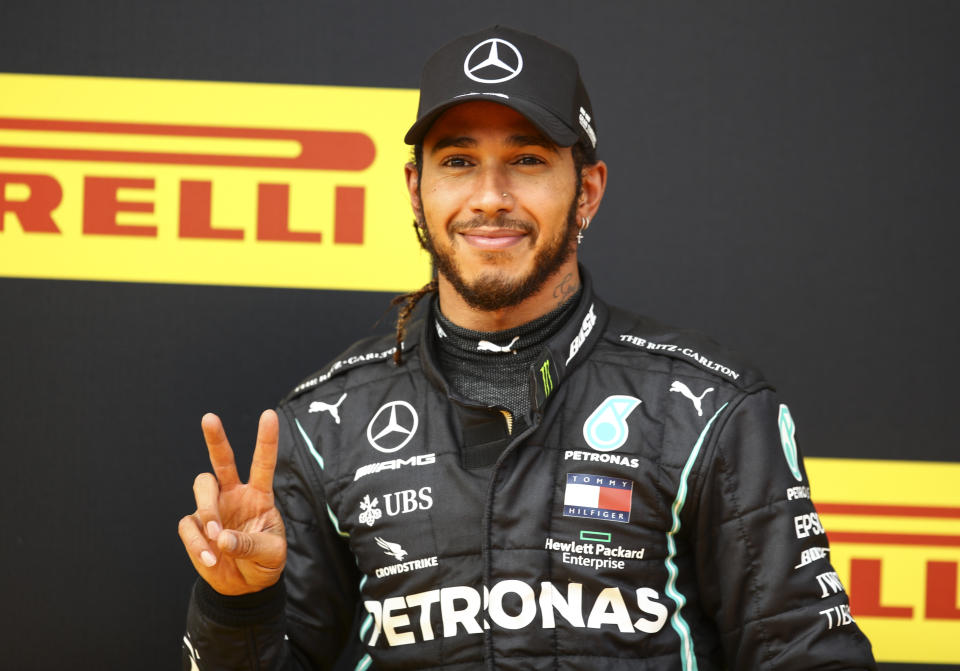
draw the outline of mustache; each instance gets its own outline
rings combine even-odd
[[[454,221],[449,227],[449,233],[461,233],[467,231],[483,228],[492,228],[509,230],[513,230],[527,234],[531,234],[536,232],[536,228],[532,223],[519,219],[515,219],[509,218],[504,215],[493,218],[486,217],[480,214],[466,221]]]

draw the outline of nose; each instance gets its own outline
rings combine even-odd
[[[509,179],[502,168],[498,166],[492,166],[482,169],[477,178],[476,187],[472,193],[469,205],[472,212],[491,218],[511,212],[515,205],[515,199],[511,193]]]

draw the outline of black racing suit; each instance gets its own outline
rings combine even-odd
[[[579,305],[528,372],[532,410],[520,435],[513,435],[508,411],[477,404],[450,392],[436,364],[436,336],[426,303],[420,306],[404,347],[404,364],[396,367],[389,338],[362,341],[295,389],[280,405],[280,453],[275,482],[277,504],[287,525],[288,557],[283,582],[265,591],[241,597],[222,597],[200,580],[194,588],[185,640],[185,668],[216,669],[559,669],[658,670],[875,669],[870,645],[850,616],[847,597],[829,562],[827,539],[813,507],[790,413],[760,375],[706,338],[604,305],[586,279]]]

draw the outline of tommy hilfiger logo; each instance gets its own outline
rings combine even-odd
[[[633,481],[620,478],[576,473],[568,473],[564,492],[563,517],[577,517],[626,523],[630,521]]]

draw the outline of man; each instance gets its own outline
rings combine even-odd
[[[180,534],[201,579],[193,591],[185,640],[185,663],[201,669],[832,669],[875,668],[869,644],[850,617],[848,600],[829,562],[827,541],[811,501],[790,413],[758,373],[703,336],[669,328],[602,303],[576,259],[576,248],[603,198],[607,167],[597,159],[594,113],[573,57],[552,44],[508,28],[496,27],[457,40],[439,50],[424,67],[418,118],[405,139],[416,148],[405,173],[419,238],[434,260],[438,277],[401,307],[397,339],[363,340],[293,390],[274,412],[263,413],[249,483],[241,484],[222,426],[213,414],[201,421],[214,471],[195,480],[197,511],[181,520]]]

